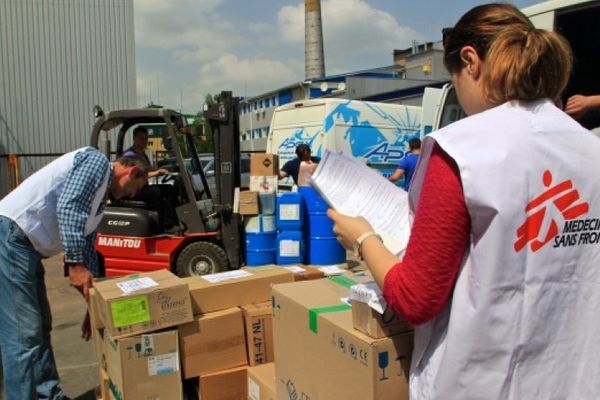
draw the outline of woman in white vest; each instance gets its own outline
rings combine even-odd
[[[572,65],[570,47],[558,34],[535,28],[521,12],[508,3],[477,6],[444,32],[444,58],[460,102],[469,117],[427,136],[409,195],[414,218],[409,242],[402,261],[389,253],[364,219],[347,217],[330,210],[338,237],[347,246],[358,250],[373,274],[391,308],[415,326],[415,342],[409,383],[411,399],[597,399],[600,395],[600,319],[597,314],[600,303],[600,183],[595,172],[600,170],[600,140],[555,106],[569,78]]]
[[[6,400],[41,399],[60,400],[66,398],[60,386],[50,340],[51,318],[44,280],[44,268],[40,260],[64,252],[65,265],[71,284],[87,298],[93,275],[98,276],[98,263],[94,248],[95,230],[103,216],[104,204],[110,192],[114,198],[131,197],[146,183],[148,170],[144,163],[136,158],[124,157],[111,164],[105,156],[90,146],[65,154],[33,174],[0,201],[0,303],[0,340]],[[82,334],[89,340],[89,318],[82,327]]]

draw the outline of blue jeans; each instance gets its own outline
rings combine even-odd
[[[51,316],[44,279],[44,269],[41,262],[41,256],[33,247],[23,231],[10,219],[0,216],[0,339],[6,400],[47,399],[63,399],[65,395],[59,386],[59,380],[52,348],[50,342]]]

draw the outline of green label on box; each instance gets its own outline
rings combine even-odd
[[[125,326],[150,321],[150,312],[148,302],[148,298],[146,295],[142,295],[121,300],[113,301],[111,305],[113,324],[115,328],[119,328]]]

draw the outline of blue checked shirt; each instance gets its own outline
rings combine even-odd
[[[60,237],[65,253],[65,262],[84,263],[94,276],[98,277],[100,273],[98,260],[94,246],[96,236],[95,232],[87,236],[84,235],[85,225],[88,219],[96,193],[103,182],[106,174],[112,170],[112,165],[104,155],[95,149],[88,148],[75,155],[73,165],[67,175],[57,203],[57,215]],[[111,186],[112,172],[109,177],[106,193],[104,199],[106,200]],[[105,200],[98,209],[98,214],[104,212]]]

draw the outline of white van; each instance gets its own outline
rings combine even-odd
[[[319,157],[327,150],[333,151],[342,150],[366,162],[388,177],[408,150],[408,140],[421,136],[421,107],[387,103],[380,103],[343,99],[313,99],[300,101],[281,106],[275,109],[270,128],[266,151],[278,155],[281,167],[285,162],[296,157],[295,149],[298,144],[305,143],[311,147],[313,156]]]

